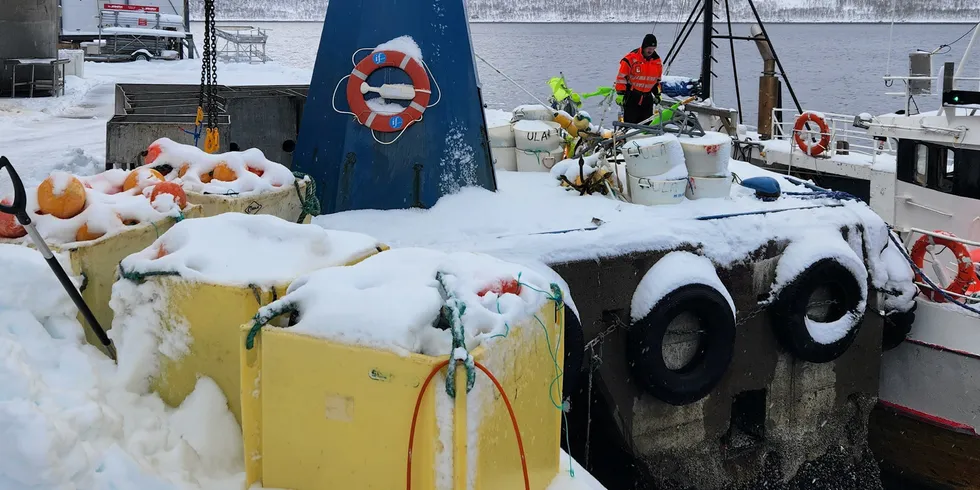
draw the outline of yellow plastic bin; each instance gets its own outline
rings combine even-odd
[[[229,212],[234,212],[254,215],[259,214],[272,215],[291,222],[297,222],[310,223],[312,216],[310,211],[315,211],[318,206],[315,202],[316,197],[312,192],[308,192],[308,188],[312,190],[310,177],[305,177],[296,181],[294,186],[284,186],[280,189],[251,196],[204,194],[196,192],[187,192],[188,202],[202,206],[203,216],[207,217]]]
[[[111,328],[114,313],[109,304],[120,263],[124,258],[146,248],[178,222],[175,218],[166,218],[152,223],[142,223],[127,227],[124,231],[89,241],[58,244],[48,243],[49,248],[56,253],[67,254],[71,268],[71,274],[82,277],[83,282],[80,290],[83,298],[102,327],[107,330]],[[201,207],[190,205],[182,211],[185,219],[194,218],[201,216]],[[102,345],[89,328],[85,328],[87,341],[102,349]],[[15,240],[0,240],[0,243],[17,243],[35,248],[28,237]],[[88,325],[80,313],[78,319],[84,325]]]
[[[252,350],[245,347],[251,323],[242,327],[240,340],[242,385],[253,389],[241,391],[247,487],[257,482],[267,488],[289,488],[294,490],[341,489],[405,489],[409,437],[415,404],[425,379],[446,357],[407,355],[332,342],[268,325],[256,337]],[[433,378],[422,399],[414,440],[412,468],[412,490],[434,490],[441,473],[441,488],[464,488],[468,470],[475,468],[475,489],[514,489],[525,488],[517,441],[507,408],[488,377],[477,368],[475,389],[465,396],[465,368],[457,368],[458,396],[455,401],[445,393],[445,367]],[[513,327],[505,338],[496,339],[488,349],[484,344],[470,352],[477,363],[503,367],[496,374],[513,405],[520,428],[532,489],[544,490],[559,472],[561,412],[552,400],[561,399],[561,382],[554,382],[563,357],[549,355],[548,342],[559,344],[564,322],[563,315],[550,300],[533,319]],[[476,427],[476,445],[463,465],[454,454],[466,454],[467,431],[476,413],[481,419]],[[437,423],[439,413],[451,413],[452,428],[446,427],[446,417]],[[561,345],[551,345],[552,351],[563,352]]]
[[[193,390],[200,375],[212,378],[222,390],[236,419],[241,423],[238,327],[252,318],[261,307],[277,299],[295,278],[320,268],[354,264],[387,248],[369,236],[355,233],[325,230],[314,225],[290,223],[274,216],[253,216],[236,213],[227,213],[218,216],[188,220],[174,228],[145,250],[123,261],[121,271],[131,284],[118,286],[113,297],[114,307],[119,308],[113,335],[122,339],[118,343],[120,370],[128,374],[148,363],[155,363],[150,371],[148,389],[159,394],[169,406],[178,407]],[[127,335],[144,335],[143,328],[150,328],[154,345],[150,351],[129,347]],[[206,263],[221,261],[220,270],[236,270],[235,277],[209,275]],[[330,249],[313,259],[306,259],[297,251],[318,246]],[[153,298],[152,316],[148,322],[137,309],[147,298]],[[292,242],[293,248],[278,249],[279,240]],[[264,269],[251,276],[259,262]],[[243,226],[241,233],[235,234],[234,228]],[[167,253],[159,258],[161,245]],[[173,261],[166,263],[167,256],[173,256]],[[252,234],[264,229],[258,237]]]

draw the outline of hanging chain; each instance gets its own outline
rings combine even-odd
[[[204,150],[208,153],[216,153],[220,146],[217,124],[218,111],[217,100],[217,68],[215,13],[214,0],[204,0],[205,27],[203,56],[202,57],[202,73],[200,103],[197,118],[198,131],[200,131],[206,111],[206,122]]]

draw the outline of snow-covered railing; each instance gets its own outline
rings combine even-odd
[[[817,128],[817,124],[809,123],[810,129],[804,128],[800,133],[803,138],[828,136],[830,141],[824,154],[832,157],[837,155],[860,154],[874,157],[883,153],[895,154],[890,141],[877,141],[862,127],[853,125],[858,118],[851,115],[824,112],[818,113],[827,124],[828,130],[824,132]],[[795,109],[787,108],[773,108],[773,139],[793,141],[796,134],[795,125],[801,113]],[[838,148],[838,142],[847,142],[846,148]],[[791,148],[796,146],[794,141]]]

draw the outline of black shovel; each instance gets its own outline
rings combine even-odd
[[[57,277],[98,338],[106,348],[110,358],[116,361],[116,352],[113,345],[74,285],[33,224],[27,211],[27,196],[23,184],[10,161],[5,156],[0,156],[0,170],[6,169],[10,176],[14,189],[14,198],[12,206],[0,204],[0,212],[13,215],[26,230],[33,242]]]

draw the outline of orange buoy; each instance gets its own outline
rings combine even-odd
[[[87,222],[78,229],[76,233],[75,240],[79,242],[90,241],[98,239],[104,236],[105,234],[104,232],[100,233],[90,232]]]
[[[235,171],[228,166],[226,162],[220,162],[215,168],[212,173],[212,176],[214,180],[226,182],[231,182],[237,180],[237,175]]]
[[[915,242],[910,255],[916,266],[921,270],[924,264],[924,257],[929,247],[934,245],[948,248],[955,255],[958,269],[957,275],[951,283],[943,289],[948,292],[962,295],[977,282],[977,275],[970,253],[964,244],[953,240],[928,235],[924,235]],[[927,286],[919,286],[923,294],[934,302],[941,303],[946,302],[945,298],[938,292]],[[937,229],[936,233],[955,238],[954,234]]]
[[[151,164],[162,154],[162,149],[159,143],[155,142],[149,146],[147,150],[147,154],[144,160],[146,164]]]
[[[162,182],[165,180],[163,175],[158,170],[147,168],[137,168],[131,172],[126,178],[123,185],[123,190],[126,191],[139,187],[139,190],[150,185],[153,179]]]
[[[26,230],[23,226],[22,227],[13,214],[0,213],[0,238],[6,238],[10,239],[21,238],[27,234]],[[0,204],[7,206],[12,205],[12,200],[8,198],[0,201]]]
[[[39,210],[44,214],[49,214],[62,219],[70,219],[81,213],[86,203],[86,189],[80,180],[74,176],[68,176],[67,183],[58,181],[59,189],[56,189],[55,175],[46,178],[37,189]]]
[[[186,173],[190,168],[190,164],[186,162],[184,163],[183,163],[178,172],[178,178],[183,178]]]
[[[510,279],[508,280],[499,280],[487,287],[481,290],[477,295],[482,297],[490,292],[494,292],[499,296],[510,293],[511,294],[519,295],[522,289],[521,284],[515,279]]]
[[[185,192],[181,186],[173,182],[163,182],[154,186],[150,198],[151,204],[162,194],[167,194],[173,196],[174,201],[182,211],[187,205],[187,197]]]
[[[158,259],[162,258],[168,254],[162,243],[158,246],[158,249],[157,254],[155,258]]]
[[[246,169],[250,172],[258,176],[258,177],[262,177],[264,174],[264,170],[251,167],[252,166],[246,166]]]
[[[805,112],[797,118],[794,128],[794,139],[800,149],[809,155],[815,157],[827,151],[831,142],[830,130],[825,120],[817,114],[810,112]],[[808,122],[816,123],[820,132],[820,139],[818,143],[814,145],[810,145],[802,136],[804,128]]]

